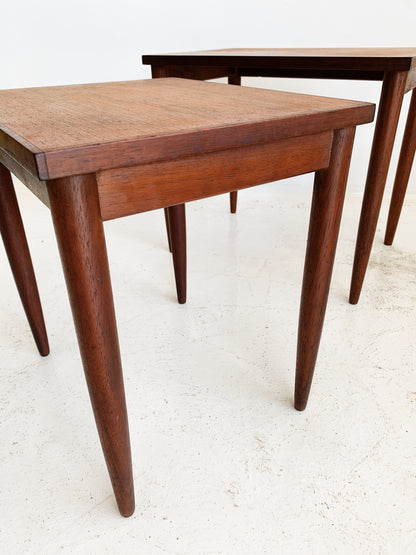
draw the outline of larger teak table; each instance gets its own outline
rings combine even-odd
[[[1,230],[20,293],[42,354],[47,354],[47,341],[31,263],[9,170],[19,177],[51,210],[85,373],[100,439],[120,512],[127,517],[134,511],[134,496],[128,424],[120,356],[103,225],[103,221],[145,211],[172,206],[194,200],[251,186],[312,171],[316,172],[306,257],[299,323],[295,405],[300,410],[305,408],[313,374],[325,312],[352,146],[356,125],[371,121],[375,112],[373,104],[244,88],[180,79],[160,79],[142,81],[0,91],[0,204]]]
[[[405,93],[416,87],[416,48],[346,48],[236,49],[218,50],[143,56],[143,64],[151,64],[153,77],[184,77],[196,79],[210,79],[227,76],[230,84],[240,85],[242,76],[284,77],[365,80],[383,81],[361,214],[356,246],[350,293],[350,302],[354,304],[358,302],[374,238],[402,102]],[[407,141],[411,140],[407,132],[404,139],[401,161],[402,169],[399,164],[398,175],[406,174],[410,162],[406,164]],[[391,215],[390,229],[396,225]],[[397,200],[394,205],[398,205],[403,201]],[[235,207],[235,195],[231,202]],[[401,196],[399,191],[395,197]],[[393,232],[388,233],[391,237]]]

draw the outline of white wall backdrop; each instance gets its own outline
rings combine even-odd
[[[393,3],[386,0],[352,0],[342,3],[335,0],[206,0],[202,3],[195,0],[153,0],[149,1],[127,0],[19,0],[9,1],[3,0],[0,10],[2,29],[0,37],[1,59],[0,88],[8,88],[143,78],[151,77],[149,68],[141,65],[141,54],[232,47],[416,46],[416,4],[414,0],[397,0]],[[318,94],[378,101],[380,83],[262,79],[246,79],[243,84]],[[362,192],[372,134],[372,125],[358,129],[350,180],[350,191]],[[406,98],[388,182],[388,187],[392,184],[408,99]],[[415,191],[416,172],[413,172],[409,193]]]

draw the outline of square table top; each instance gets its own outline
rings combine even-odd
[[[8,90],[0,90],[0,151],[11,157],[36,177],[43,180],[94,172],[104,169],[145,163],[293,136],[308,134],[366,123],[372,120],[375,107],[369,103],[243,87],[234,87],[223,84],[172,78],[148,80]]]
[[[164,54],[146,55],[142,57],[143,63],[155,65],[160,64],[227,65],[231,64],[249,67],[269,67],[309,69],[322,68],[323,64],[329,69],[388,71],[390,70],[407,71],[416,66],[416,47],[369,48],[259,48],[255,49],[245,48],[238,48]]]

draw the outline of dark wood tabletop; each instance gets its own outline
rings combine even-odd
[[[189,65],[222,66],[237,66],[241,68],[280,68],[301,69],[352,70],[377,72],[392,71],[408,71],[415,67],[416,59],[416,47],[407,47],[405,48],[267,48],[254,49],[240,48],[148,55],[142,57],[143,64],[158,65],[172,64]]]

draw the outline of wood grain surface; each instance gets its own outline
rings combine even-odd
[[[37,177],[42,180],[94,172],[106,168],[126,166],[211,151],[292,136],[301,135],[368,122],[373,118],[373,105],[366,103],[250,88],[232,87],[223,84],[174,79],[157,79],[140,81],[0,91],[0,147],[17,159],[32,174],[36,165]]]
[[[317,170],[328,165],[332,140],[332,132],[318,134],[279,140],[274,142],[258,144],[190,157],[186,157],[171,161],[166,161],[104,171],[97,174],[102,219],[107,220],[229,192],[234,187],[241,189]]]
[[[134,510],[134,491],[128,421],[118,337],[108,261],[103,226],[100,214],[96,181],[94,175],[88,175],[47,182],[52,215],[82,360],[92,406],[101,443],[120,513],[124,516],[130,516]]]

